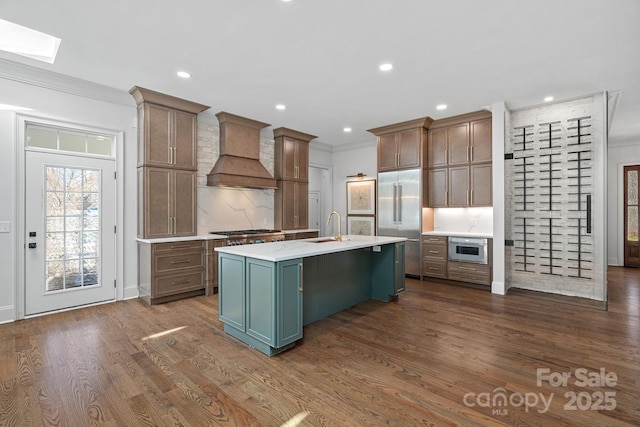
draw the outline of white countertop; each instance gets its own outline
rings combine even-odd
[[[465,232],[443,231],[430,231],[428,232],[423,232],[422,235],[445,236],[467,237],[474,238],[493,238],[493,235],[490,233]]]
[[[228,236],[213,234],[202,234],[200,235],[191,236],[175,237],[159,238],[149,239],[137,238],[136,241],[143,243],[160,243],[179,242],[183,241],[204,240],[211,240],[224,239]]]
[[[283,233],[286,234],[307,233],[305,232],[319,232],[319,229],[298,229],[294,230],[282,230]]]
[[[398,242],[406,241],[407,239],[402,237],[370,236],[352,235],[342,236],[343,241],[323,241],[331,238],[325,237],[248,245],[218,247],[215,251],[241,256],[259,259],[274,262],[307,257],[362,248],[370,247]]]

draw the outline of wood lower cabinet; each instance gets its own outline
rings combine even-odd
[[[227,245],[227,239],[211,239],[206,241],[206,260],[207,264],[205,281],[206,285],[206,295],[211,295],[218,292],[218,254],[215,250],[216,247],[222,247]]]
[[[138,229],[139,237],[146,238],[154,238],[174,236],[190,236],[196,234],[196,172],[192,171],[164,168],[145,167],[138,169],[139,200],[138,205]]]
[[[447,279],[447,256],[448,238],[445,236],[422,236],[422,263],[423,267],[422,272],[423,276]]]
[[[283,230],[308,229],[308,183],[304,182],[288,181],[277,181],[277,188],[274,195],[275,199],[274,214],[274,228]]]
[[[139,270],[138,285],[139,297],[149,304],[161,303],[205,293],[205,240],[195,240],[193,241],[186,241],[159,243],[138,242],[138,256]]]
[[[489,264],[478,264],[474,263],[449,261],[447,264],[447,271],[448,279],[463,282],[489,286],[491,283],[491,268]]]

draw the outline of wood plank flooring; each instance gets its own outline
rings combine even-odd
[[[135,299],[0,325],[0,426],[204,426],[209,425],[254,426],[332,426],[504,425],[626,426],[640,424],[640,271],[615,267],[609,270],[609,312],[516,295],[498,296],[485,291],[407,279],[407,291],[392,303],[369,301],[305,327],[303,340],[290,350],[271,359],[225,334],[217,317],[217,296],[203,296],[150,307]],[[618,376],[615,384],[581,386],[578,369],[594,376],[601,368]],[[536,381],[538,369],[547,369],[553,378],[565,372],[572,374],[565,386]],[[599,402],[613,410],[590,408]],[[552,401],[546,409],[541,398]]]

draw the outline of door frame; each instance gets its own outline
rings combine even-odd
[[[26,248],[25,209],[26,198],[25,193],[25,164],[26,160],[25,149],[26,123],[33,123],[47,126],[62,127],[72,129],[113,135],[115,139],[116,205],[116,238],[114,259],[115,263],[116,293],[115,291],[116,301],[124,299],[124,235],[123,231],[124,217],[124,181],[123,177],[124,155],[124,131],[105,128],[98,126],[60,120],[39,116],[15,113],[15,122],[16,175],[15,180],[16,187],[15,208],[16,225],[15,229],[16,279],[14,295],[15,299],[14,319],[16,320],[76,309],[77,307],[59,310],[31,316],[25,316],[25,252]],[[92,305],[104,304],[103,302]]]
[[[624,254],[625,250],[624,245],[625,238],[624,221],[624,167],[637,165],[639,161],[633,161],[629,162],[617,162],[617,199],[616,203],[617,217],[617,224],[618,226],[616,231],[617,239],[617,266],[624,266]]]

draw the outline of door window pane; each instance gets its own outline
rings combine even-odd
[[[627,176],[627,205],[638,205],[638,170],[629,170]]]
[[[50,128],[44,128],[33,126],[27,126],[27,146],[31,147],[35,147],[49,149],[57,149],[57,130]]]
[[[57,128],[52,126],[27,124],[27,132],[26,146],[41,149],[82,153],[105,156],[114,156],[115,136],[111,135],[102,134]]]
[[[639,237],[638,232],[639,223],[638,225],[638,206],[628,206],[627,227],[627,241],[638,241]]]
[[[100,213],[100,197],[97,191],[100,187],[100,171],[95,169],[47,167],[46,174],[47,184],[45,215],[46,233],[45,249],[47,264],[46,270],[47,274],[46,287],[47,292],[97,285],[99,281]]]
[[[63,131],[59,131],[59,149],[64,151],[68,151],[84,153],[86,152],[86,134],[82,133],[71,132]]]

